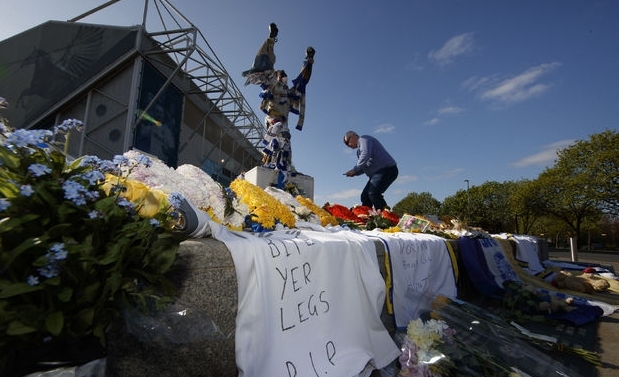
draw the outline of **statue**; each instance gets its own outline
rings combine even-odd
[[[260,86],[262,90],[260,94],[262,101],[259,108],[265,113],[265,124],[267,131],[262,141],[263,149],[263,166],[279,170],[277,188],[284,188],[291,172],[292,162],[291,136],[288,124],[290,112],[299,116],[295,129],[302,131],[304,122],[306,88],[311,76],[315,50],[311,46],[307,48],[301,70],[297,77],[292,82],[294,86],[288,87],[288,78],[284,70],[275,70],[274,65],[276,58],[274,51],[274,45],[277,41],[278,29],[275,23],[270,23],[269,28],[269,36],[263,43],[257,53],[251,69],[242,73],[246,80],[245,85],[252,84]]]

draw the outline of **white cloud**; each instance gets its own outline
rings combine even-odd
[[[445,66],[453,62],[456,57],[472,51],[473,47],[473,42],[474,32],[468,32],[456,36],[450,39],[438,50],[432,50],[428,55],[428,59],[435,61],[440,66]]]
[[[466,110],[465,109],[460,107],[449,105],[448,106],[444,106],[440,108],[437,110],[438,116],[428,120],[424,123],[424,125],[429,126],[433,126],[439,124],[442,120],[442,116],[454,115],[462,112]]]
[[[395,129],[396,128],[392,125],[387,123],[383,123],[385,124],[382,124],[375,129],[373,133],[377,134],[388,133],[392,133]]]
[[[348,189],[329,195],[330,199],[343,200],[353,198],[358,198],[360,195],[362,190],[358,189]]]
[[[538,166],[548,166],[553,164],[557,158],[557,152],[573,144],[575,140],[561,140],[541,147],[541,151],[532,155],[523,158],[511,164],[512,166],[517,167],[525,167],[533,165]]]
[[[433,176],[428,176],[427,179],[433,181],[437,180],[441,180],[453,177],[459,174],[463,171],[464,171],[464,168],[453,168],[453,169],[440,172],[437,174]]]
[[[465,109],[455,106],[444,106],[438,110],[438,114],[441,115],[457,114],[463,112],[464,110]]]
[[[418,177],[414,175],[404,175],[402,176],[398,176],[398,177],[395,182],[397,184],[402,184],[410,182],[417,181],[418,179]]]
[[[440,118],[436,117],[424,122],[424,125],[432,126],[437,124],[440,123]]]
[[[539,82],[543,77],[560,66],[560,62],[544,63],[531,68],[513,77],[505,79],[499,80],[495,77],[485,77],[481,78],[475,77],[471,77],[462,84],[465,88],[475,91],[480,90],[479,98],[505,105],[510,105],[527,100],[546,91],[551,85]]]

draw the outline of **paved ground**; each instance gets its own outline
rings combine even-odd
[[[602,366],[595,369],[594,371],[590,370],[588,374],[584,374],[585,377],[614,377],[619,376],[619,312],[616,312],[610,316],[602,317],[596,324],[581,329],[575,328],[571,331],[574,337],[583,332],[588,333],[594,333],[594,350],[598,352],[602,361]],[[617,275],[619,272],[619,253],[615,252],[581,252],[575,254],[578,263],[590,263],[608,266],[612,267]],[[549,260],[572,261],[572,256],[570,250],[549,250]]]

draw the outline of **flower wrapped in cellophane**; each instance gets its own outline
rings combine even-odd
[[[145,155],[137,151],[131,150],[122,155],[129,160],[125,169],[130,170],[132,179],[142,182],[151,188],[167,193],[178,192],[189,202],[200,210],[209,214],[212,220],[236,230],[242,229],[245,219],[249,212],[247,205],[238,200],[233,193],[225,189],[202,169],[192,165],[182,165],[175,169],[166,165],[160,160],[149,158],[149,164],[144,163]]]
[[[529,334],[522,333],[519,329],[488,312],[464,301],[455,300],[439,295],[433,299],[417,293],[416,298],[423,302],[428,311],[422,315],[424,320],[419,319],[412,321],[409,325],[406,337],[402,344],[402,354],[400,358],[401,370],[399,376],[501,376],[510,377],[519,376],[544,377],[550,375],[572,376],[576,377],[581,376],[549,356],[543,351],[555,348],[550,337],[533,337]],[[594,357],[591,362],[595,363]]]

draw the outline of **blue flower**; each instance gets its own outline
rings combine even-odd
[[[129,162],[129,158],[123,155],[115,155],[113,158],[113,163],[118,166],[128,166]]]
[[[119,197],[117,200],[117,205],[119,205],[121,207],[126,209],[128,213],[133,214],[135,211],[134,205],[130,201],[123,197]]]
[[[53,259],[56,260],[62,260],[66,259],[67,255],[67,252],[63,243],[54,243],[49,249],[53,254]]]
[[[159,227],[160,224],[158,220],[154,218],[151,218],[149,221],[150,224],[155,227]]]
[[[173,209],[177,209],[180,207],[181,203],[184,199],[183,195],[181,193],[177,192],[173,192],[168,195],[168,201],[170,205]]]
[[[80,132],[83,125],[83,122],[76,119],[68,119],[63,121],[63,123],[54,127],[54,134],[61,132],[67,132],[73,129],[75,129]]]
[[[103,218],[103,213],[99,211],[94,210],[90,212],[89,211],[88,216],[90,219]]]
[[[9,208],[11,204],[8,200],[4,198],[0,198],[0,211],[4,211]]]
[[[31,275],[27,277],[27,282],[30,286],[34,286],[39,284],[39,280],[38,277]]]
[[[28,171],[35,177],[40,177],[47,174],[51,173],[53,171],[47,166],[42,164],[34,163],[35,164],[31,164],[28,168]]]
[[[84,156],[80,161],[80,166],[98,166],[101,162],[102,161],[99,157],[90,155],[86,156]]]
[[[79,206],[80,205],[84,205],[86,202],[84,195],[87,191],[84,186],[77,182],[70,180],[66,180],[63,184],[64,195],[65,199],[70,200],[75,204]]]
[[[136,158],[138,163],[148,167],[152,166],[152,160],[147,156],[142,154],[138,154],[138,155]]]
[[[34,192],[34,191],[31,185],[27,184],[20,186],[20,194],[26,197],[30,197]]]
[[[81,177],[82,177],[88,181],[90,185],[95,185],[99,183],[105,179],[105,176],[101,171],[95,170],[91,171],[88,171],[81,175]]]
[[[46,278],[52,278],[56,276],[58,276],[59,272],[55,265],[49,264],[49,265],[42,267],[38,269],[40,275]]]
[[[46,141],[53,135],[52,131],[46,130],[34,130],[18,129],[9,134],[6,140],[6,145],[13,145],[19,148],[25,148],[29,146],[36,146],[44,148],[48,146],[47,145]]]

